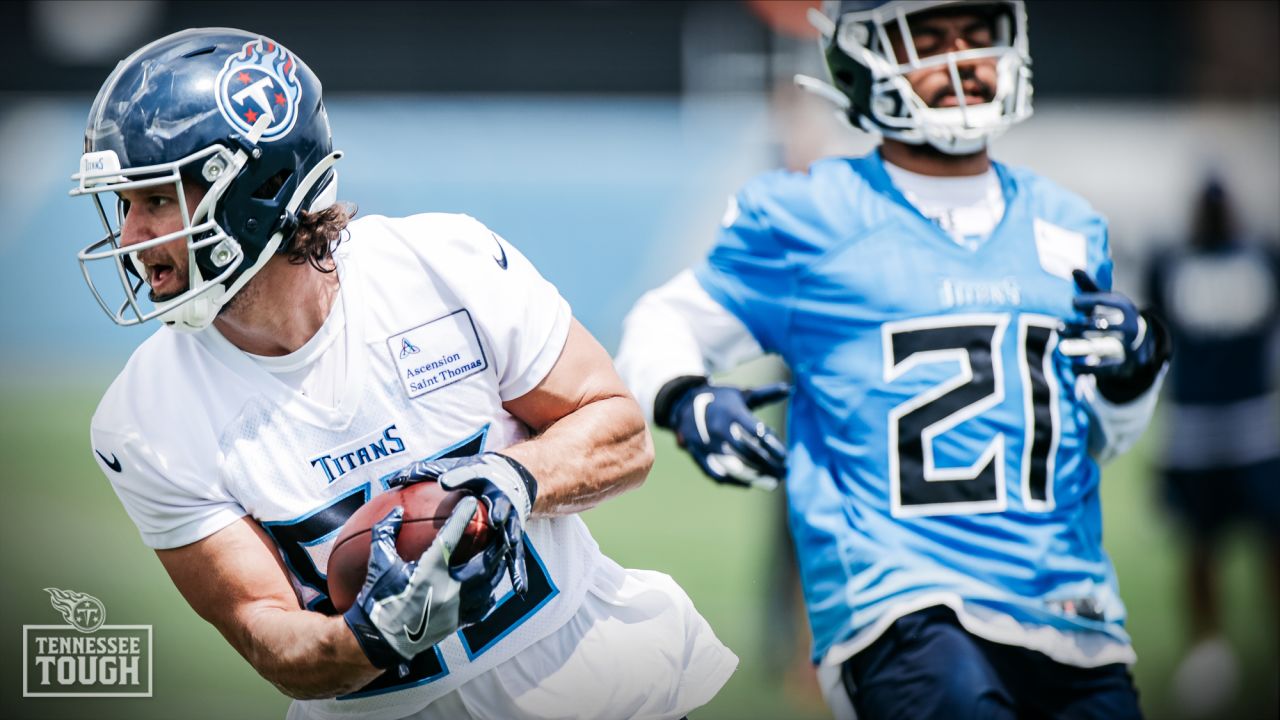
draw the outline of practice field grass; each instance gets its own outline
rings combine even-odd
[[[195,616],[171,584],[151,551],[147,550],[90,456],[87,425],[99,392],[17,385],[0,386],[0,466],[3,470],[3,620],[4,717],[21,718],[282,718],[288,701],[254,672],[212,628]],[[785,626],[786,618],[768,617],[764,609],[775,530],[776,497],[715,487],[703,479],[665,435],[658,438],[658,464],[646,486],[587,514],[586,518],[604,550],[624,565],[666,571],[682,583],[722,639],[741,656],[741,668],[720,696],[694,718],[827,718],[825,708],[800,677],[784,683],[781,671],[794,649],[769,638],[771,625]],[[1176,717],[1168,697],[1169,676],[1187,640],[1178,619],[1181,603],[1177,580],[1180,541],[1157,506],[1146,445],[1107,468],[1104,495],[1107,547],[1115,558],[1140,660],[1134,669],[1145,706],[1151,718]],[[47,586],[89,592],[105,602],[108,624],[152,624],[155,628],[154,699],[25,699],[21,697],[22,625],[61,623],[44,590]],[[1277,628],[1259,555],[1243,534],[1231,538],[1224,576],[1228,634],[1240,649],[1247,672],[1246,701],[1231,717],[1276,717]]]

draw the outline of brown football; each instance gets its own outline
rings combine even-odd
[[[446,491],[435,482],[427,481],[393,489],[379,495],[358,509],[341,528],[329,556],[327,581],[330,599],[339,613],[349,608],[365,581],[370,550],[371,527],[398,505],[404,508],[403,520],[397,539],[396,547],[401,557],[408,561],[417,560],[428,548],[464,493]],[[489,528],[485,505],[481,502],[451,559],[454,564],[473,556],[487,545]]]

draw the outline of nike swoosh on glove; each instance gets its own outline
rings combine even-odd
[[[464,497],[456,506],[430,546],[416,561],[406,562],[397,551],[395,545],[403,517],[403,507],[394,508],[372,528],[370,556],[366,580],[353,605],[344,614],[344,618],[372,664],[381,669],[396,667],[402,677],[408,672],[407,661],[432,647],[464,625],[481,619],[494,605],[492,587],[485,574],[476,569],[485,562],[493,562],[482,553],[457,568],[450,567],[450,558],[478,507],[478,500]]]

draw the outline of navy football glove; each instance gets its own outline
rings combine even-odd
[[[499,570],[504,567],[510,575],[514,591],[522,597],[528,589],[523,529],[536,498],[537,482],[530,472],[519,462],[505,455],[491,452],[460,458],[443,458],[412,463],[399,471],[388,480],[392,487],[433,479],[447,490],[461,490],[476,496],[487,505],[489,526],[497,531],[497,552],[504,561]]]
[[[718,483],[772,490],[785,477],[786,448],[769,427],[752,414],[752,409],[785,399],[790,393],[790,385],[783,383],[745,390],[733,387],[711,385],[704,378],[684,377],[669,382],[659,393],[655,405],[655,416],[660,426],[673,430],[680,446],[686,450],[709,477]]]
[[[407,662],[420,653],[432,647],[464,625],[478,621],[493,608],[493,587],[483,568],[484,563],[497,564],[497,558],[480,554],[456,569],[449,566],[450,557],[477,509],[477,500],[465,498],[458,503],[430,546],[417,561],[405,562],[394,547],[403,517],[403,508],[397,507],[372,527],[370,556],[366,580],[353,605],[343,616],[373,666],[384,669],[396,666],[401,677],[408,672]]]
[[[1084,270],[1073,270],[1073,276],[1081,292],[1072,301],[1080,316],[1065,323],[1059,347],[1063,354],[1068,357],[1077,372],[1091,373],[1101,376],[1131,377],[1138,368],[1151,365],[1156,355],[1155,333],[1151,331],[1146,320],[1131,300],[1119,292],[1102,292]]]
[[[1080,293],[1072,301],[1080,316],[1065,323],[1058,347],[1060,352],[1068,358],[1076,372],[1095,374],[1102,395],[1114,402],[1127,402],[1137,397],[1150,388],[1171,351],[1169,338],[1160,321],[1150,312],[1140,312],[1132,301],[1121,293],[1101,291],[1085,270],[1073,270],[1073,276]]]

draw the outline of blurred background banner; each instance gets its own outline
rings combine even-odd
[[[340,163],[340,197],[358,204],[360,216],[459,211],[475,216],[523,250],[574,306],[576,315],[611,351],[616,349],[623,315],[639,295],[689,264],[709,247],[726,197],[756,172],[783,165],[798,169],[823,154],[866,152],[874,140],[843,127],[828,106],[793,89],[792,74],[825,74],[803,11],[817,3],[753,1],[355,2],[196,3],[116,0],[91,2],[6,2],[0,5],[0,264],[0,371],[4,590],[0,633],[5,717],[281,717],[288,703],[185,606],[90,459],[88,419],[107,384],[153,327],[118,329],[95,307],[74,255],[101,234],[91,203],[68,199],[90,101],[118,59],[156,37],[192,26],[237,26],[275,38],[303,58],[323,81]],[[1240,231],[1273,248],[1280,231],[1280,4],[1272,2],[1097,2],[1034,0],[1028,3],[1037,114],[995,144],[996,159],[1031,167],[1085,197],[1111,219],[1118,286],[1140,298],[1149,257],[1187,241],[1197,194],[1210,176],[1229,188]],[[778,574],[777,496],[735,493],[707,483],[664,434],[648,485],[585,515],[605,551],[625,565],[668,571],[685,587],[720,635],[744,659],[739,673],[699,718],[827,717],[803,664],[806,640]],[[1186,541],[1158,500],[1159,443],[1152,440],[1104,471],[1107,545],[1117,565],[1140,662],[1133,668],[1151,717],[1177,716],[1172,676],[1193,641],[1181,575]],[[22,625],[59,623],[45,587],[77,589],[102,600],[113,624],[154,625],[154,698],[89,700],[21,697]],[[1230,717],[1276,716],[1276,566],[1254,529],[1229,533],[1221,567],[1224,632],[1240,658],[1241,676]],[[730,511],[705,513],[713,497]]]

